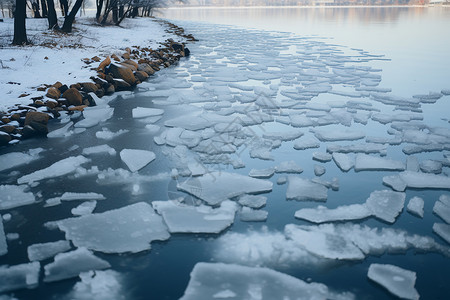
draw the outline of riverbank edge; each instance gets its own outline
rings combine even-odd
[[[58,81],[53,84],[42,84],[34,91],[30,90],[30,94],[36,91],[45,92],[44,96],[33,97],[28,105],[18,104],[11,107],[6,111],[0,111],[0,147],[15,145],[22,140],[37,137],[46,137],[49,132],[47,125],[51,120],[58,119],[62,112],[74,113],[74,111],[82,111],[87,107],[96,105],[92,92],[100,98],[106,95],[111,95],[119,91],[133,90],[139,84],[151,77],[155,72],[178,63],[181,58],[189,56],[191,51],[185,45],[197,41],[191,34],[186,34],[183,28],[163,19],[152,18],[164,28],[165,32],[178,36],[181,40],[176,42],[172,39],[160,40],[158,49],[135,46],[126,47],[121,55],[114,54],[106,55],[100,55],[83,59],[84,64],[95,72],[91,77],[68,86]],[[22,96],[28,96],[27,92]]]

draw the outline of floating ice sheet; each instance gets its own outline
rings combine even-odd
[[[269,181],[241,175],[236,173],[220,172],[211,172],[199,177],[191,178],[177,185],[177,188],[181,190],[189,193],[205,201],[211,205],[216,205],[223,201],[240,195],[258,193],[271,191],[273,184]]]
[[[89,159],[85,158],[86,157],[79,155],[81,156],[75,156],[66,158],[59,161],[44,169],[39,170],[29,174],[21,177],[17,179],[18,184],[29,183],[51,178],[63,176],[75,172],[78,167],[83,164],[89,162]]]
[[[379,157],[363,154],[357,154],[355,161],[355,165],[354,167],[355,171],[363,171],[378,170],[399,171],[403,171],[406,167],[404,163],[400,161],[393,160],[385,158]]]
[[[40,153],[45,150],[41,148],[35,148],[37,149],[32,149],[25,153],[19,152],[15,152],[7,153],[0,155],[0,172],[6,170],[20,166],[28,163],[39,158],[39,153]]]
[[[92,250],[110,253],[138,252],[150,249],[150,242],[154,240],[165,240],[170,237],[166,226],[160,216],[156,214],[150,205],[143,202],[134,204],[102,213],[92,214],[79,217],[66,219],[49,223],[55,225],[66,234],[66,239],[71,240],[76,247],[85,247]]]
[[[123,288],[122,277],[121,273],[111,270],[97,270],[95,271],[91,271],[80,273],[79,278],[80,276],[81,281],[76,283],[67,297],[61,298],[67,300],[85,300],[89,299],[104,300],[108,300],[112,299],[119,300],[124,300],[129,299],[126,292]]]
[[[446,223],[450,224],[450,196],[445,194],[440,196],[438,201],[436,201],[434,206],[433,208],[433,212],[443,219]]]
[[[56,255],[53,262],[44,266],[45,271],[45,275],[44,282],[52,282],[66,279],[78,276],[82,272],[93,270],[100,270],[105,269],[110,267],[109,263],[97,257],[90,251],[85,248],[79,248],[73,251],[64,253],[60,253]]]
[[[365,133],[363,131],[351,129],[335,129],[326,128],[322,129],[314,129],[313,131],[315,136],[321,141],[341,141],[348,140],[348,141],[361,139],[365,137]]]
[[[69,251],[71,248],[70,242],[65,240],[60,240],[62,241],[43,243],[30,245],[27,249],[28,257],[30,261],[39,261],[47,259],[52,257],[59,253]]]
[[[285,161],[280,163],[279,165],[275,167],[275,172],[278,173],[302,173],[303,171],[303,170],[296,162],[291,160],[292,161]]]
[[[82,193],[69,192],[65,192],[60,198],[61,201],[70,201],[89,200],[102,200],[107,199],[101,194],[92,192]]]
[[[399,175],[387,176],[383,177],[383,183],[391,187],[397,191],[403,191],[407,188],[414,188],[437,189],[450,189],[450,178],[446,176],[437,175],[433,174],[416,172],[406,171],[398,174]]]
[[[327,197],[327,193],[328,191],[326,187],[320,184],[312,182],[311,180],[301,178],[293,176],[289,176],[288,179],[288,186],[286,194],[286,198],[289,200],[308,201],[308,200],[319,201],[326,201]]]
[[[151,108],[137,107],[132,110],[132,117],[135,118],[141,118],[157,116],[164,114],[164,110],[161,109]]]
[[[201,263],[196,264],[191,273],[191,278],[183,296],[179,300],[205,300],[225,298],[236,299],[342,299],[353,299],[353,294],[348,292],[340,294],[330,291],[325,285],[317,283],[307,283],[289,275],[265,268],[255,268],[231,264],[215,263]],[[269,281],[277,284],[267,284]]]
[[[0,210],[9,209],[25,205],[31,204],[35,202],[35,196],[30,192],[25,192],[28,186],[24,185],[0,185]]]
[[[346,154],[342,153],[334,152],[332,155],[332,157],[337,166],[343,171],[346,172],[353,168],[354,164],[354,159],[350,156]]]
[[[316,208],[306,208],[296,211],[295,216],[297,218],[307,220],[311,222],[317,223],[321,223],[333,221],[338,221],[357,220],[362,219],[368,217],[372,215],[371,211],[367,208],[365,204],[354,204],[352,205],[344,206],[340,206],[334,209],[329,209],[323,206],[319,206]]]
[[[433,226],[433,231],[446,241],[446,242],[450,244],[450,226],[449,224],[439,223],[434,223]]]
[[[116,155],[116,150],[113,148],[105,144],[106,145],[102,145],[84,148],[82,152],[83,155],[87,155],[102,154],[106,153],[112,156]]]
[[[191,206],[176,202],[177,201],[153,201],[152,206],[158,213],[162,215],[165,223],[168,227],[171,233],[219,233],[228,227],[234,222],[235,214],[237,210],[237,206],[235,202],[234,202],[228,200],[221,202],[220,207],[214,208],[205,205],[195,206]]]
[[[30,263],[11,266],[0,266],[0,293],[17,290],[24,288],[33,288],[37,287],[39,280],[40,266],[40,262],[34,262]]]
[[[260,208],[266,204],[267,198],[267,197],[259,195],[244,195],[239,197],[239,204],[252,208]]]
[[[394,223],[396,218],[400,213],[404,207],[405,197],[406,197],[405,193],[396,192],[387,190],[382,190],[380,191],[375,191],[371,193],[365,204],[370,212],[371,211],[374,216],[389,223]]]
[[[407,206],[407,210],[408,212],[421,218],[423,218],[424,214],[424,200],[421,198],[416,196],[410,199],[408,204]]]
[[[242,209],[240,213],[240,217],[241,221],[250,221],[248,222],[255,221],[264,221],[267,219],[268,213],[267,211],[263,210],[259,210],[247,207],[242,207]]]
[[[258,178],[268,178],[272,177],[275,172],[275,169],[273,168],[268,168],[266,169],[251,169],[249,173],[250,178],[251,177]]]
[[[112,117],[114,112],[114,108],[112,108],[106,105],[102,105],[100,106],[88,107],[84,109],[83,113],[84,119],[76,123],[74,126],[78,128],[87,128],[92,127],[111,118]]]
[[[416,273],[393,265],[383,264],[371,264],[369,268],[367,276],[372,280],[379,284],[385,288],[391,293],[396,296],[403,299],[419,300],[419,295],[417,291],[414,287],[416,279]]]
[[[93,200],[94,201],[87,201],[82,203],[76,207],[71,210],[71,213],[74,215],[78,216],[90,214],[93,212],[97,204],[97,201]]]
[[[102,130],[97,132],[96,133],[96,137],[100,139],[109,140],[115,139],[114,138],[126,133],[130,131],[122,129],[115,132],[113,132],[106,128],[102,128]]]
[[[141,169],[147,165],[151,162],[156,158],[156,155],[151,151],[146,150],[130,149],[124,149],[120,152],[120,156],[123,162],[127,165],[131,172],[135,172]]]

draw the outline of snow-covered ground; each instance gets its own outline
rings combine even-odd
[[[156,19],[148,18],[125,19],[120,27],[114,26],[101,27],[97,25],[93,18],[77,18],[73,33],[68,35],[46,29],[48,26],[47,19],[36,19],[30,18],[26,20],[28,38],[32,44],[24,47],[11,46],[13,35],[13,19],[4,19],[4,22],[0,22],[0,111],[5,111],[10,107],[19,104],[26,105],[32,103],[31,98],[45,95],[45,91],[37,91],[36,88],[44,84],[51,85],[58,81],[69,86],[74,83],[90,81],[88,77],[96,75],[96,71],[91,69],[98,66],[97,61],[90,65],[86,64],[83,59],[97,56],[103,59],[108,55],[124,53],[125,48],[135,46],[157,49],[162,43],[171,38],[176,41],[181,39],[174,34],[166,32],[167,26]],[[30,95],[18,98],[25,93]]]

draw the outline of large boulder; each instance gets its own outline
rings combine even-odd
[[[0,131],[0,146],[7,145],[11,140],[11,136],[8,134],[4,132]]]
[[[142,71],[136,71],[134,74],[137,79],[142,82],[146,80],[149,76],[146,72]]]
[[[149,64],[145,63],[142,63],[138,65],[138,71],[142,71],[148,74],[148,75],[152,75],[156,72],[155,71]]]
[[[93,92],[95,93],[98,89],[98,88],[95,83],[89,82],[84,82],[79,84],[82,86],[82,90],[87,93]]]
[[[25,118],[25,124],[23,125],[29,125],[34,122],[39,123],[46,125],[47,124],[49,119],[49,115],[45,113],[33,111],[28,111]]]
[[[98,68],[96,69],[99,70],[105,70],[105,69],[111,62],[111,60],[109,56],[107,58],[100,63]]]
[[[60,98],[61,94],[60,90],[58,88],[52,87],[48,89],[47,92],[46,96],[48,97],[56,100]]]
[[[135,85],[136,83],[136,79],[134,75],[132,70],[126,67],[119,65],[120,64],[111,63],[109,69],[109,71],[114,78],[123,80],[131,86]]]
[[[77,106],[81,105],[83,100],[82,96],[78,90],[74,88],[70,88],[63,93],[62,97],[66,99],[69,105],[72,105]]]

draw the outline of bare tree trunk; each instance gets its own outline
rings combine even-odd
[[[41,0],[42,16],[43,18],[47,18],[48,14],[47,9],[47,5],[45,0]]]
[[[99,20],[103,6],[103,2],[105,1],[101,0],[96,0],[96,20],[99,21]]]
[[[69,7],[68,0],[59,0],[61,9],[62,15],[66,17],[68,14]]]
[[[118,10],[117,5],[114,5],[113,9],[112,7],[112,11],[113,23],[117,23],[118,19]]]
[[[48,13],[48,17],[47,17],[49,25],[49,29],[59,29],[59,24],[58,26],[56,11],[54,5],[54,1],[52,0],[47,0]]]
[[[13,45],[21,45],[28,44],[28,41],[26,31],[26,0],[16,0],[16,9],[14,15],[14,32]]]
[[[32,7],[34,18],[41,18],[39,4],[39,2],[33,2],[32,5]]]
[[[75,17],[79,10],[83,2],[83,0],[76,0],[76,1],[73,7],[70,12],[65,18],[64,23],[62,29],[62,31],[68,33],[72,32],[72,26],[75,19]]]

